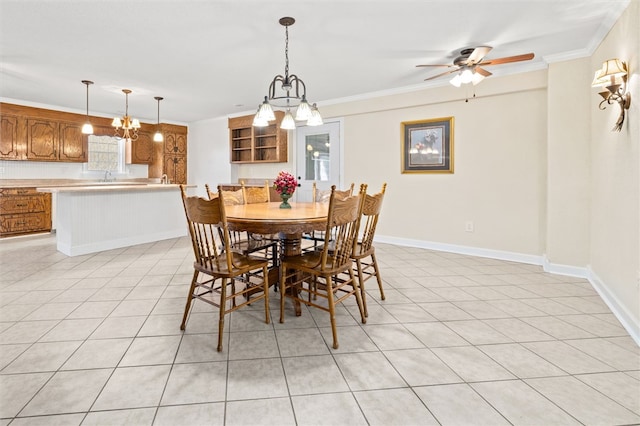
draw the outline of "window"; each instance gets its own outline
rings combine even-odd
[[[89,152],[87,170],[92,171],[101,171],[124,172],[124,156],[125,148],[124,139],[111,136],[105,136],[89,135],[88,142],[88,150]]]

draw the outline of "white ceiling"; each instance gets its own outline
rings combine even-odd
[[[0,0],[0,96],[3,101],[55,106],[72,111],[84,112],[86,93],[83,78],[96,82],[90,89],[90,114],[107,116],[124,114],[124,87],[134,91],[129,97],[129,114],[144,121],[156,122],[157,106],[154,96],[164,96],[160,109],[161,122],[185,123],[255,110],[275,75],[284,73],[284,29],[277,21],[284,16],[293,16],[297,21],[289,30],[290,71],[305,81],[309,100],[321,106],[341,98],[449,84],[446,76],[426,83],[422,80],[443,70],[414,67],[421,63],[450,63],[462,48],[486,44],[494,48],[485,58],[490,59],[532,52],[536,55],[532,61],[486,67],[497,76],[546,68],[548,63],[590,55],[632,0],[327,0],[155,0]]]

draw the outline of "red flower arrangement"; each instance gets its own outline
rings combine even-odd
[[[289,173],[285,171],[280,171],[277,177],[274,182],[274,189],[280,194],[290,195],[293,194],[298,185],[297,181],[295,177]]]

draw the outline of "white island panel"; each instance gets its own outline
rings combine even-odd
[[[69,257],[179,237],[187,235],[187,226],[184,210],[178,185],[144,185],[118,188],[43,188],[38,190],[57,193],[56,213],[57,217],[57,249]]]

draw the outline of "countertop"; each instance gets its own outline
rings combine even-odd
[[[170,190],[176,190],[181,186],[177,184],[163,184],[153,183],[149,184],[141,183],[128,183],[124,182],[120,184],[111,182],[107,183],[101,183],[60,186],[52,186],[36,187],[37,192],[61,193],[100,192],[104,193],[118,191],[147,191]],[[185,187],[196,187],[196,185],[185,185]]]
[[[59,187],[63,187],[99,185],[113,185],[122,183],[130,185],[131,184],[143,185],[148,184],[159,184],[159,179],[149,178],[133,178],[131,179],[126,179],[109,182],[103,182],[98,180],[70,179],[0,179],[0,188],[4,189],[11,188],[30,188]]]

